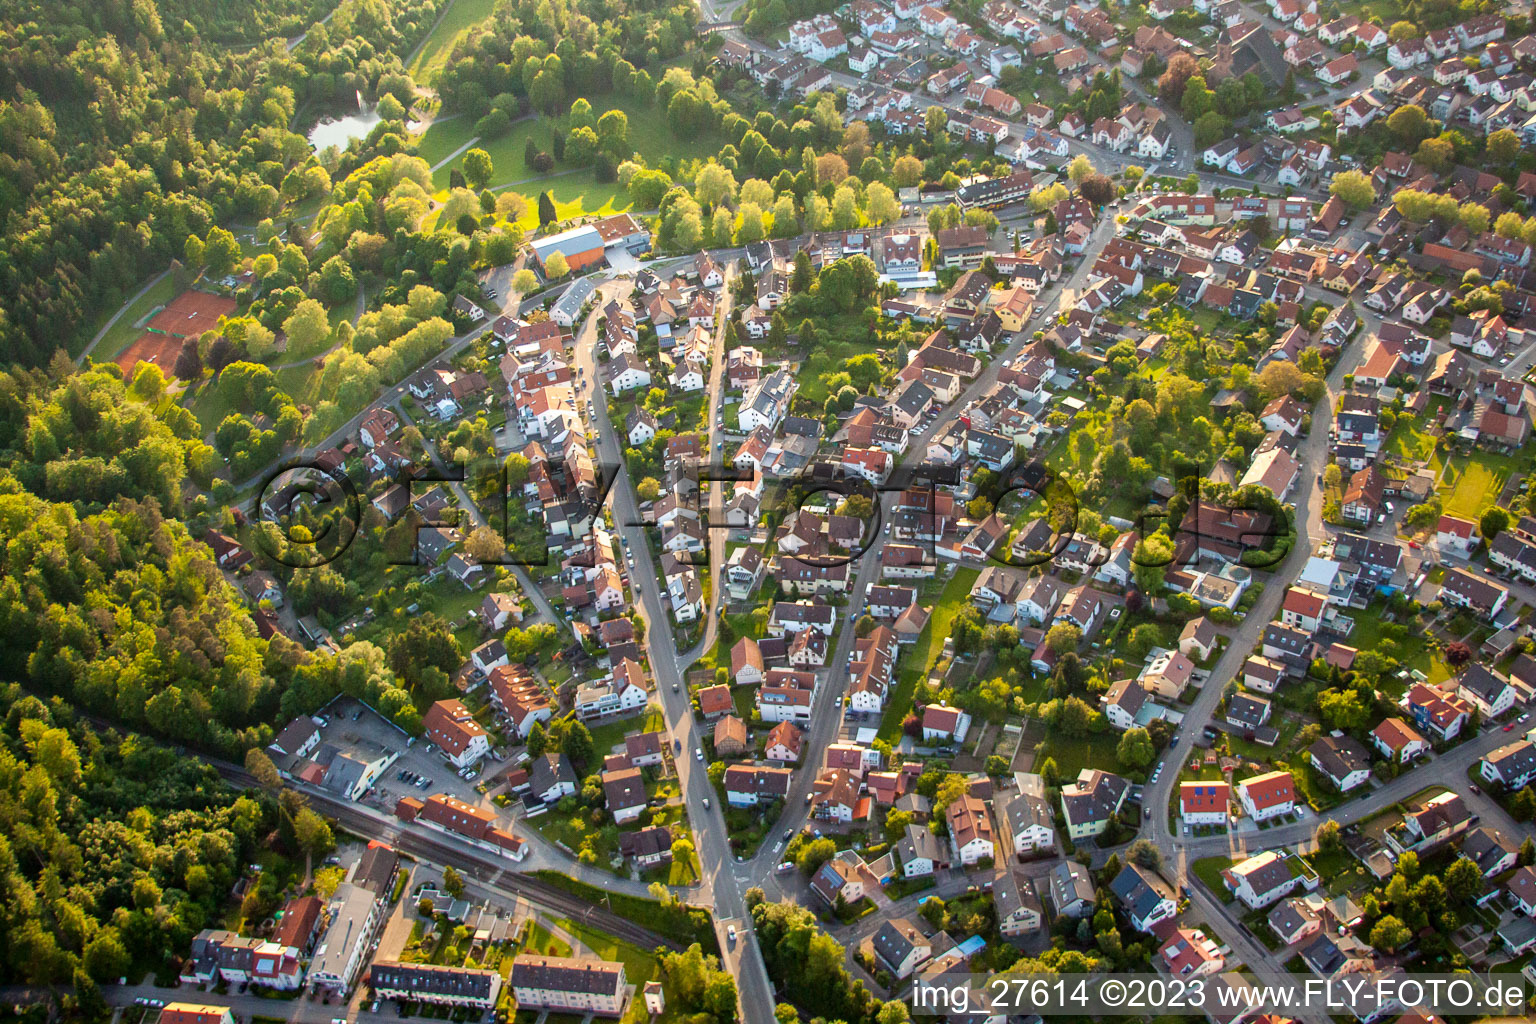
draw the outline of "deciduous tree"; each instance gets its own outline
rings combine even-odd
[[[1355,209],[1363,209],[1373,204],[1376,200],[1376,190],[1370,178],[1363,171],[1351,169],[1335,174],[1330,184],[1330,193],[1339,198],[1345,205]]]

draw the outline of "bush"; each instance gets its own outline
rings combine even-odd
[[[497,109],[490,112],[476,122],[475,133],[483,139],[496,138],[506,134],[511,129],[511,120],[504,111]]]

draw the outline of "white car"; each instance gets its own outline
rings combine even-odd
[[[697,760],[701,762],[704,760],[702,751],[702,747],[696,747],[695,754]]]

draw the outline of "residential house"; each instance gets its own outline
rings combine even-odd
[[[1149,871],[1133,863],[1125,865],[1109,886],[1125,914],[1137,931],[1150,932],[1158,923],[1172,919],[1178,912],[1177,904],[1166,884]]]
[[[1295,793],[1293,780],[1289,772],[1273,771],[1246,780],[1238,784],[1239,801],[1247,815],[1255,821],[1261,822],[1291,812],[1294,807]]]
[[[1301,876],[1293,871],[1288,856],[1270,849],[1249,858],[1223,872],[1223,878],[1231,892],[1250,909],[1259,910],[1290,894],[1301,883]]]
[[[1371,770],[1369,753],[1362,744],[1347,735],[1321,737],[1307,749],[1312,766],[1340,792],[1347,793],[1369,782]]]

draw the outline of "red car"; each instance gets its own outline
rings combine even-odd
[[[1506,732],[1512,731],[1515,727],[1515,723],[1512,722],[1503,727],[1503,731]]]

